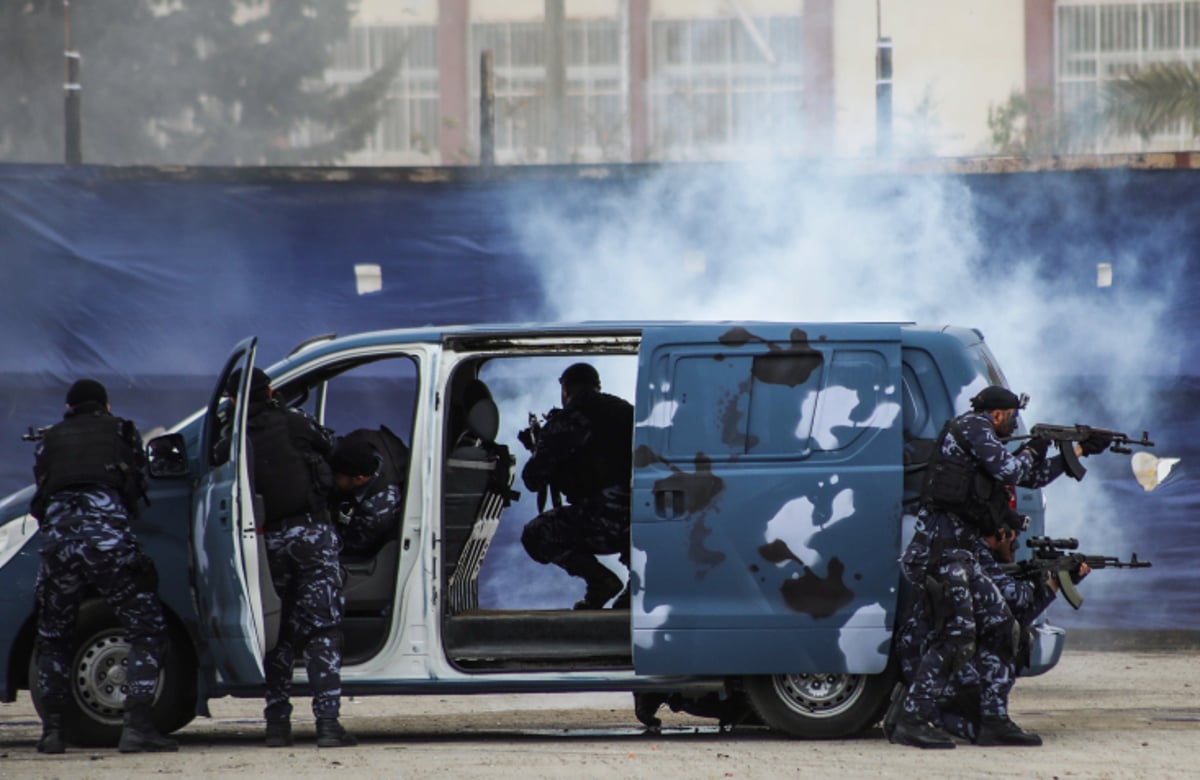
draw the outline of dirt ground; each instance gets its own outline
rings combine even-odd
[[[260,701],[225,699],[212,702],[213,719],[198,719],[178,734],[182,746],[177,754],[122,755],[113,750],[70,749],[62,756],[41,756],[33,748],[41,729],[27,696],[12,704],[0,704],[0,778],[284,777],[433,778],[750,778],[792,777],[849,778],[1159,778],[1200,776],[1195,754],[1200,737],[1200,651],[1159,652],[1069,651],[1057,668],[1045,676],[1020,681],[1011,701],[1014,720],[1046,739],[1042,748],[980,748],[963,744],[954,750],[928,751],[889,745],[876,728],[857,739],[815,742],[791,740],[758,728],[719,733],[714,722],[663,712],[664,732],[647,735],[636,723],[628,694],[355,698],[344,702],[344,724],[361,739],[357,749],[316,749],[311,718],[296,720],[296,746],[272,750],[261,747]]]

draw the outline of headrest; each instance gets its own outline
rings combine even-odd
[[[499,413],[496,404],[489,396],[478,400],[468,409],[466,423],[468,430],[488,444],[494,443],[499,431]]]

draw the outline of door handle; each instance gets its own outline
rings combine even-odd
[[[681,516],[685,513],[685,501],[683,492],[679,490],[653,490],[656,515],[665,519],[669,519]]]

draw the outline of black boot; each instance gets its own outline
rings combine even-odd
[[[124,715],[124,724],[120,737],[118,748],[120,753],[152,752],[173,752],[178,750],[178,742],[161,735],[151,720],[151,709],[149,703],[133,703],[127,700]]]
[[[639,721],[651,731],[659,731],[663,722],[655,715],[661,706],[667,700],[668,696],[660,693],[634,693],[635,714]]]
[[[608,601],[621,592],[623,585],[621,579],[593,555],[584,553],[577,553],[566,559],[561,565],[570,574],[585,580],[587,587],[584,598],[575,603],[574,610],[593,610],[602,609]]]
[[[976,744],[980,746],[1042,746],[1042,740],[1039,735],[1024,730],[1006,716],[989,715],[983,716]]]
[[[957,747],[950,736],[927,721],[908,713],[903,713],[896,721],[891,738],[892,743],[928,749],[951,749]]]
[[[882,723],[882,727],[885,735],[889,742],[895,742],[893,736],[896,725],[903,713],[903,702],[907,690],[903,684],[898,682],[894,686],[892,694],[891,702],[887,710]]]
[[[343,728],[337,718],[320,718],[316,721],[317,747],[345,747],[357,745],[357,739]]]
[[[41,738],[37,744],[37,752],[45,754],[61,754],[65,752],[66,744],[63,727],[63,716],[59,713],[48,713],[43,716],[43,732]]]
[[[265,732],[265,743],[267,747],[287,747],[293,744],[291,725],[290,720],[280,720],[278,721],[267,721]]]

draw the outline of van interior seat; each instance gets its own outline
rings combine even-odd
[[[505,446],[494,442],[499,430],[499,411],[486,386],[475,379],[464,394],[464,402],[470,404],[465,410],[465,429],[458,437],[446,460],[443,489],[443,569],[446,585],[448,613],[455,614],[478,607],[478,575],[488,548],[498,526],[501,513],[510,502],[515,460]]]
[[[399,540],[393,536],[372,556],[341,555],[340,562],[346,574],[343,590],[347,612],[380,612],[389,608],[393,603],[397,578],[399,555]]]

